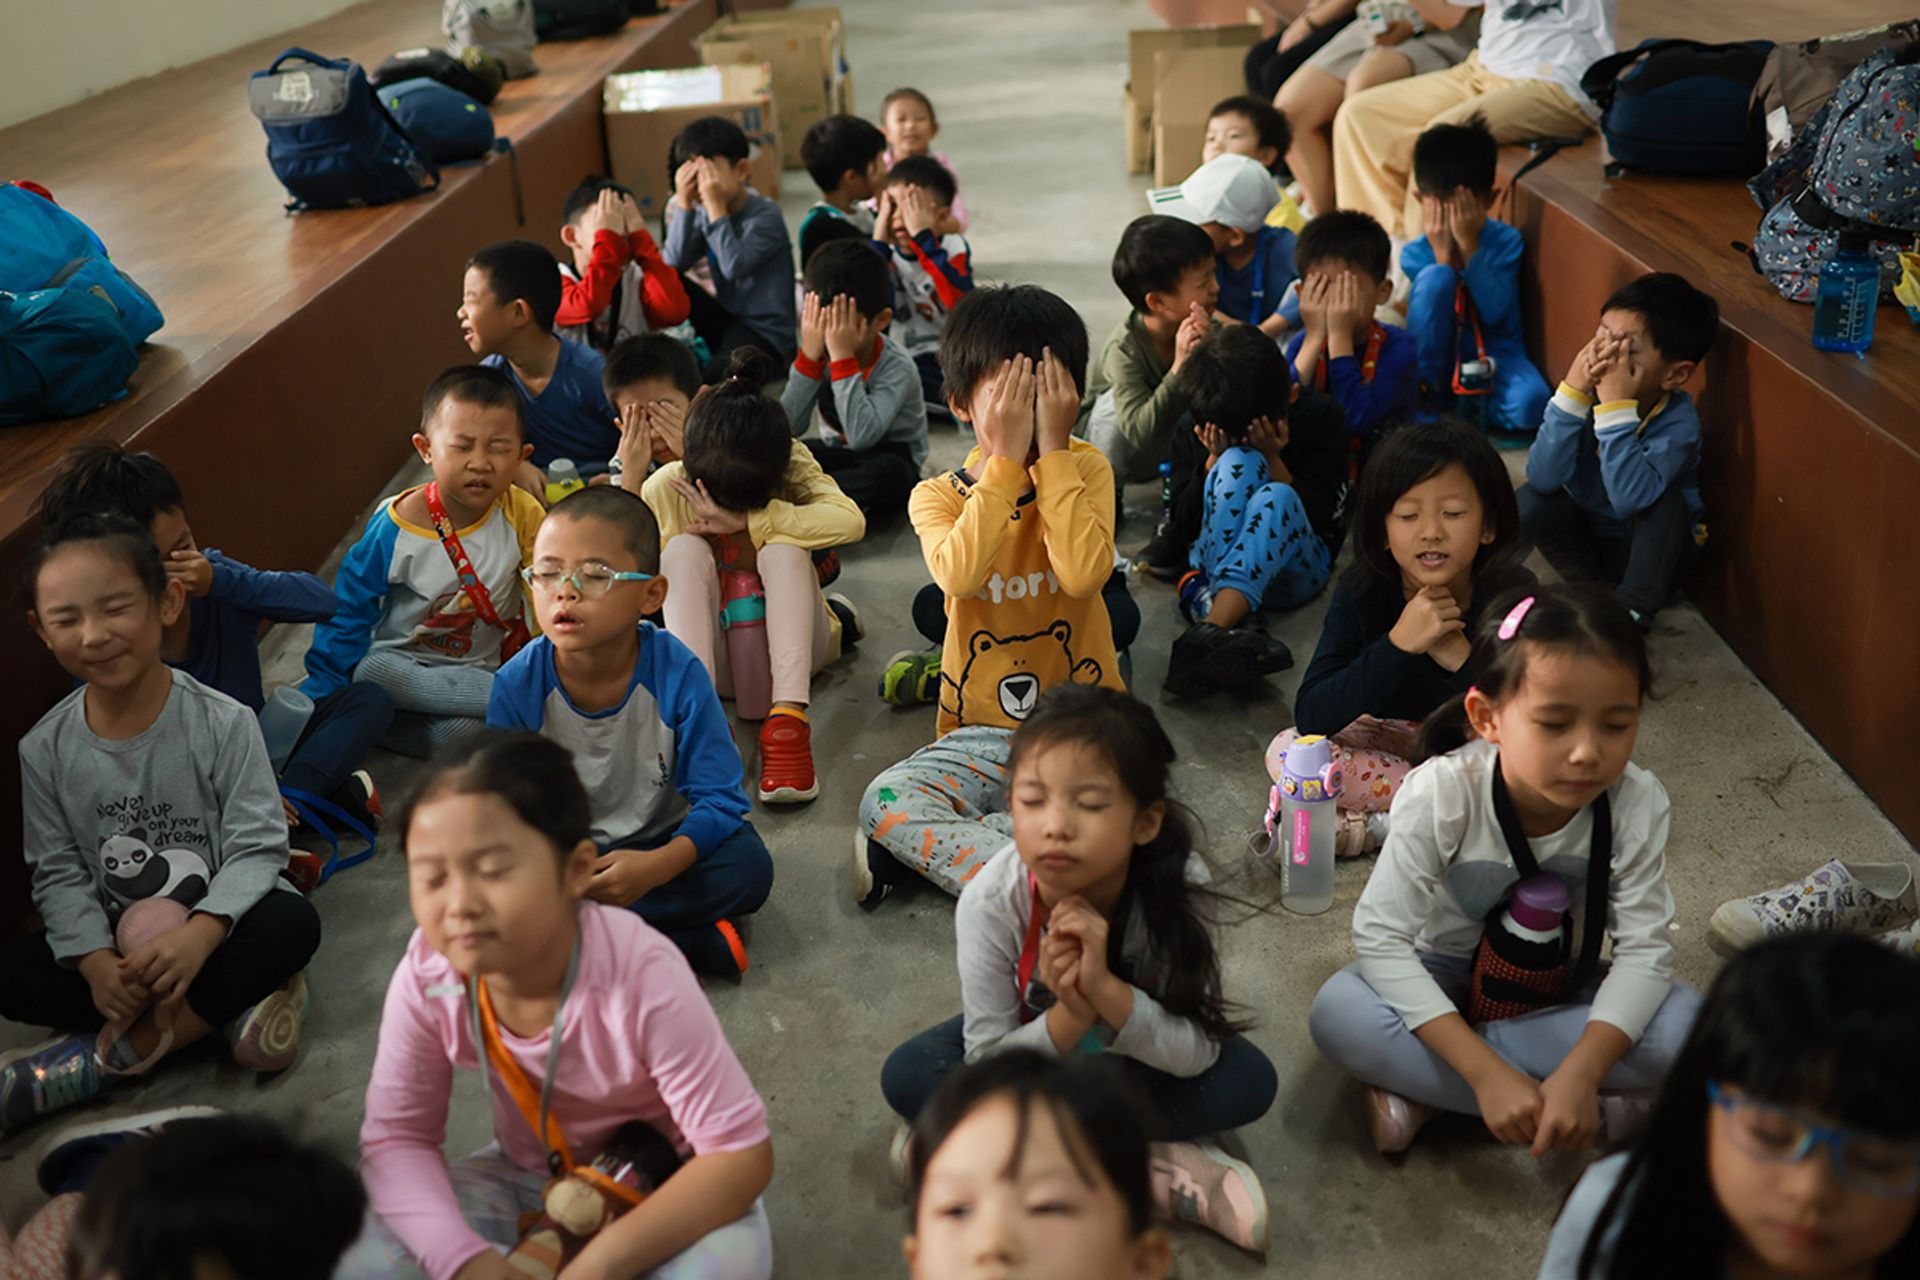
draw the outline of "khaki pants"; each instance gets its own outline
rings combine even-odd
[[[1583,135],[1593,123],[1576,98],[1560,85],[1547,80],[1511,80],[1485,71],[1475,53],[1453,68],[1377,86],[1346,98],[1332,126],[1337,205],[1371,213],[1397,241],[1422,234],[1421,209],[1411,182],[1413,149],[1419,134],[1434,124],[1460,124],[1476,113],[1483,115],[1495,138],[1503,145],[1537,138]]]

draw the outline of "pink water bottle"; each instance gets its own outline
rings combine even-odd
[[[726,635],[730,671],[736,710],[743,719],[763,720],[771,707],[771,668],[766,626],[766,604],[762,580],[752,571],[722,568],[720,621]]]

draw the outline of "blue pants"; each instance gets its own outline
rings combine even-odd
[[[768,849],[750,822],[743,821],[737,830],[685,871],[632,903],[630,908],[677,945],[699,972],[715,972],[708,960],[718,961],[718,972],[728,972],[727,957],[714,953],[718,939],[712,926],[722,919],[735,921],[758,910],[768,898],[775,874]],[[604,842],[601,849],[655,847],[660,839],[632,837]]]
[[[1471,334],[1461,334],[1454,310],[1459,276],[1453,267],[1434,263],[1423,269],[1413,281],[1407,309],[1408,329],[1415,336],[1419,379],[1433,390],[1451,390],[1454,370],[1462,357],[1462,346],[1471,343]],[[1540,427],[1552,390],[1516,342],[1511,348],[1502,342],[1497,350],[1489,349],[1495,363],[1489,419],[1494,426],[1511,431],[1535,431]]]
[[[1256,449],[1234,445],[1221,454],[1207,477],[1201,533],[1190,554],[1190,564],[1204,572],[1214,593],[1229,588],[1239,591],[1253,608],[1295,609],[1313,598],[1327,583],[1332,559],[1326,544],[1312,528],[1298,494],[1291,485],[1270,480],[1267,460]]]
[[[393,701],[385,689],[370,683],[352,683],[314,700],[314,710],[281,771],[282,784],[332,800],[388,730],[394,715]]]
[[[1152,1138],[1159,1141],[1186,1141],[1223,1133],[1254,1122],[1268,1111],[1277,1093],[1277,1073],[1265,1054],[1242,1036],[1233,1035],[1222,1041],[1215,1065],[1194,1078],[1176,1077],[1121,1055],[1104,1054],[1097,1057],[1130,1073],[1145,1090],[1154,1107]],[[891,1108],[911,1123],[942,1079],[965,1062],[963,1016],[956,1016],[908,1040],[891,1053],[882,1069],[881,1088]]]

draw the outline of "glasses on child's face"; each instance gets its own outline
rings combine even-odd
[[[576,593],[586,599],[598,599],[608,594],[617,583],[631,581],[637,582],[651,580],[654,574],[631,571],[616,571],[597,565],[587,565],[570,570],[550,568],[523,568],[521,572],[523,579],[530,587],[544,595],[551,595],[557,592],[563,583],[570,583]]]
[[[1817,1124],[1790,1111],[1741,1096],[1709,1080],[1706,1091],[1712,1104],[1726,1113],[1729,1140],[1749,1155],[1773,1163],[1799,1163],[1824,1145],[1829,1149],[1836,1175],[1845,1184],[1859,1191],[1890,1198],[1904,1197],[1920,1190],[1920,1143],[1896,1141],[1848,1129]]]

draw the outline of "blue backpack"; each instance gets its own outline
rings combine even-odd
[[[53,288],[20,293],[0,291],[0,427],[86,414],[125,394],[125,384],[140,362],[135,343],[126,336],[124,319],[118,309],[103,294],[77,288]]]
[[[361,66],[349,60],[327,59],[298,47],[285,50],[266,70],[250,75],[249,105],[267,133],[269,163],[291,196],[288,211],[375,205],[404,199],[439,186],[439,172],[380,103]],[[284,71],[282,65],[290,62],[306,64]]]
[[[484,157],[494,148],[495,130],[489,113],[476,99],[433,78],[417,77],[379,88],[379,99],[412,140],[437,166]]]
[[[0,185],[0,288],[16,293],[62,287],[99,292],[114,306],[123,332],[130,343],[137,345],[163,326],[164,317],[148,293],[111,263],[103,242],[82,220],[45,197],[14,185]]]
[[[1581,88],[1603,112],[1599,124],[1610,155],[1609,175],[1621,168],[1698,176],[1752,176],[1765,164],[1766,135],[1749,111],[1753,91],[1773,46],[1771,41],[1755,40],[1729,44],[1709,44],[1683,39],[1648,39],[1635,48],[1598,60],[1582,76]]]

